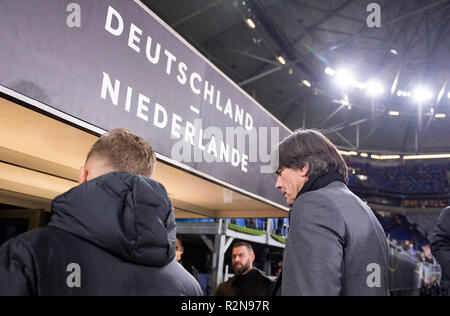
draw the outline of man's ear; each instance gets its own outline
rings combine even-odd
[[[80,185],[86,182],[87,182],[88,172],[85,168],[86,167],[81,167],[80,170],[78,184]]]
[[[304,167],[300,169],[298,169],[300,174],[300,176],[305,177],[307,176],[309,169],[309,164],[307,163],[305,163]]]

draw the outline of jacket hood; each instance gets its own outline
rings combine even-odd
[[[166,191],[162,184],[148,178],[123,172],[116,172],[104,175],[82,184],[55,198],[52,202],[52,216],[50,225],[75,235],[108,251],[128,262],[157,267],[165,265],[173,260],[175,253],[176,228],[173,208]]]

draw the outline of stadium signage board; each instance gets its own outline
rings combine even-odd
[[[274,189],[275,177],[270,168],[270,154],[274,146],[291,132],[280,123],[151,11],[138,1],[111,0],[107,1],[81,0],[74,2],[55,0],[42,1],[38,0],[0,0],[0,56],[2,63],[0,74],[0,84],[3,93],[11,90],[70,117],[107,131],[117,127],[129,128],[149,141],[160,156],[214,180],[247,193],[277,206],[286,205],[281,194]]]

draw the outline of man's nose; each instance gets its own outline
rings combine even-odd
[[[281,189],[281,181],[279,175],[277,178],[276,185],[276,189]]]

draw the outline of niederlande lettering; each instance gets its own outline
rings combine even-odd
[[[213,84],[204,78],[197,72],[191,71],[189,66],[185,62],[181,61],[173,54],[168,50],[163,48],[161,44],[154,41],[151,36],[147,34],[145,46],[143,42],[144,33],[141,28],[132,23],[127,28],[121,14],[109,5],[106,19],[105,30],[114,36],[119,37],[128,35],[127,40],[128,47],[134,52],[141,54],[145,54],[147,62],[151,65],[156,65],[162,62],[166,63],[165,71],[166,75],[173,77],[179,85],[189,85],[191,92],[196,95],[202,95],[203,99],[216,109],[235,122],[250,132],[253,128],[253,117],[239,105],[234,103],[231,99],[223,96],[220,90],[215,88]]]
[[[215,157],[218,161],[222,161],[230,164],[234,167],[240,166],[242,172],[248,172],[247,168],[249,157],[245,154],[221,140],[217,139],[212,135],[209,140],[205,141],[204,130],[198,127],[190,121],[184,119],[179,115],[172,113],[170,119],[168,112],[165,107],[156,101],[152,102],[152,99],[141,93],[134,92],[133,88],[128,86],[124,88],[118,79],[112,80],[108,73],[103,72],[103,77],[100,96],[103,100],[110,100],[113,105],[118,106],[122,106],[125,111],[129,113],[135,113],[138,118],[144,121],[151,123],[156,127],[162,129],[169,128],[172,139],[180,139],[201,150]],[[125,100],[121,105],[118,100]],[[125,97],[120,96],[125,93]]]

